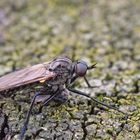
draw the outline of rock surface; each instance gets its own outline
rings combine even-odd
[[[40,105],[36,105],[33,109],[27,133],[25,134],[26,139],[37,140],[101,140],[140,140],[140,53],[140,2],[137,0],[107,0],[109,1],[101,0],[100,1],[94,0],[70,0],[66,1],[62,0],[47,1],[29,0],[0,0],[0,75],[28,66],[38,63],[48,61],[57,56],[62,55],[68,56],[74,60],[82,59],[89,63],[89,64],[97,62],[97,68],[87,73],[87,77],[92,85],[99,86],[93,89],[88,89],[82,79],[77,80],[74,86],[79,89],[92,96],[113,106],[118,106],[121,111],[127,112],[130,115],[126,121],[123,115],[116,111],[102,107],[81,96],[77,96],[71,93],[68,102],[59,106],[53,104],[43,108],[40,114],[38,110]],[[11,135],[13,140],[17,139],[24,121],[26,113],[29,108],[29,105],[31,98],[27,90],[14,93],[15,95],[14,101],[12,98],[4,98],[0,103],[9,119],[8,124],[11,129]]]

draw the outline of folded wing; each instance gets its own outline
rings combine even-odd
[[[29,67],[22,69],[18,71],[13,72],[9,74],[5,75],[1,77],[0,78],[0,91],[1,91],[17,87],[31,83],[39,81],[44,81],[48,80],[54,76],[55,75],[54,73],[49,71],[48,68],[49,63],[46,62],[46,63],[39,64]]]

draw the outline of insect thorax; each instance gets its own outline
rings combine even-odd
[[[67,81],[67,80],[71,78],[72,74],[72,61],[70,59],[66,58],[58,58],[54,60],[49,64],[49,70],[54,72],[56,75],[57,76],[53,77],[50,81],[47,81],[48,84],[55,85],[63,84],[64,85]]]

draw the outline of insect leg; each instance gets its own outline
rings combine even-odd
[[[48,97],[49,96],[44,97],[43,103],[42,104],[39,109],[39,113],[43,112],[42,111],[42,109],[45,105],[46,107],[50,101],[53,100],[55,101],[55,98],[57,98],[57,95],[61,94],[61,93],[58,88],[57,91],[56,91],[51,95]]]
[[[61,104],[65,103],[68,99],[68,95],[69,91],[65,88],[63,88],[60,92],[54,99],[54,101],[55,101],[60,104]]]
[[[42,96],[42,93],[36,93],[33,98],[31,103],[30,108],[27,114],[26,119],[21,132],[20,139],[21,140],[23,140],[25,132],[26,132],[28,125],[31,112],[31,111],[33,107],[33,105],[35,101],[36,97],[40,96],[41,94]],[[56,92],[52,95],[46,100],[45,101],[43,105],[46,104],[52,100],[59,92],[58,91]],[[43,95],[44,95],[45,94],[43,94]]]
[[[86,83],[89,88],[95,88],[99,86],[91,86],[91,85],[87,79],[85,75],[84,78],[84,79]]]
[[[84,79],[88,87],[92,87],[91,86],[86,77],[84,75]]]
[[[92,86],[87,79],[85,75],[84,78],[84,79],[89,89],[90,88],[95,88],[99,86]],[[71,79],[70,84],[74,82],[74,81],[79,77],[75,76]]]
[[[58,89],[57,91],[44,101],[43,106],[47,105],[50,101],[54,99],[54,97],[56,97],[60,92]]]
[[[82,92],[75,89],[73,89],[69,87],[67,87],[68,90],[72,92],[86,97],[91,99],[93,101],[97,103],[107,107],[111,109],[118,110],[116,111],[120,112],[125,115],[126,120],[128,116],[129,115],[123,112],[117,108],[106,104],[100,101],[99,101],[96,99],[92,97],[91,97],[88,95]]]
[[[72,78],[70,82],[70,84],[74,82],[78,77],[79,76],[76,76],[72,77]]]
[[[34,96],[30,105],[30,107],[28,113],[27,113],[25,121],[23,127],[21,131],[20,138],[18,139],[22,140],[24,137],[24,135],[27,129],[30,116],[32,110],[36,97],[40,96],[41,95],[43,94],[37,92]]]

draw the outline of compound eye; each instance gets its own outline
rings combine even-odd
[[[85,75],[87,70],[87,64],[83,61],[78,61],[78,62],[75,68],[76,68],[75,71],[77,75],[81,77]]]

